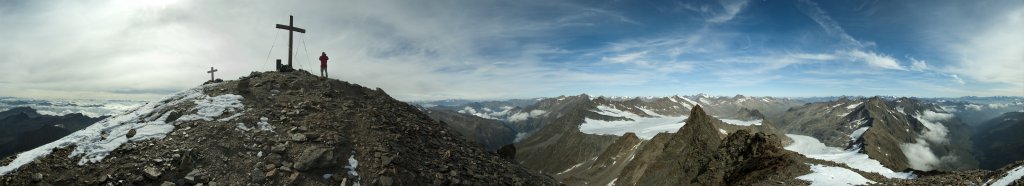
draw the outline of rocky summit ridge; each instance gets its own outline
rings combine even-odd
[[[784,150],[779,139],[775,135],[759,132],[751,134],[748,130],[739,130],[728,135],[725,139],[721,139],[711,117],[707,115],[700,106],[694,106],[684,126],[677,133],[662,133],[657,135],[637,153],[636,158],[623,171],[615,184],[628,185],[730,185],[743,184],[762,185],[793,184],[802,183],[793,178],[799,175],[809,172],[806,164],[802,163],[804,158],[799,154]]]
[[[454,134],[443,123],[432,120],[415,107],[392,98],[379,88],[375,90],[333,79],[321,79],[305,71],[254,73],[236,80],[200,86],[145,105],[125,114],[109,118],[57,141],[0,161],[0,185],[52,184],[57,185],[192,185],[196,184],[213,185],[349,185],[358,184],[383,185],[471,185],[475,184],[552,185],[557,184],[551,177],[529,171]]]

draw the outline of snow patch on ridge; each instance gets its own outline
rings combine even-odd
[[[824,144],[814,137],[792,134],[785,134],[793,140],[793,143],[783,148],[799,153],[811,158],[843,163],[852,168],[867,172],[874,172],[889,178],[908,179],[916,178],[916,176],[908,172],[896,172],[883,166],[876,160],[872,159],[865,154],[859,152],[860,148],[849,149],[845,150],[835,147],[829,147]]]
[[[864,102],[859,102],[857,103],[846,106],[848,107],[845,108],[850,109],[854,109],[861,105]]]
[[[744,126],[761,125],[763,121],[762,119],[746,121],[741,120],[729,119],[719,119],[722,121],[728,124],[735,125]]]
[[[227,94],[214,97],[209,97],[202,93],[202,89],[218,84],[209,84],[177,93],[155,102],[151,102],[123,114],[104,119],[84,129],[75,132],[58,140],[18,154],[16,159],[4,166],[0,167],[0,175],[6,174],[36,159],[50,154],[53,149],[76,146],[70,157],[80,157],[79,166],[87,163],[100,161],[116,149],[126,142],[155,139],[162,139],[175,128],[173,124],[178,122],[201,119],[209,121],[229,111],[239,110],[244,107],[241,103],[242,96]],[[174,122],[170,123],[164,122],[170,114],[168,110],[172,107],[186,101],[194,101],[196,105],[196,113],[183,116]],[[126,138],[126,134],[132,129],[136,129],[136,134],[131,138]]]
[[[1019,166],[1007,172],[1007,175],[997,180],[991,184],[989,185],[992,186],[1004,186],[1009,185],[1015,181],[1021,179],[1024,175],[1024,166]]]
[[[642,117],[632,113],[616,109],[608,106],[600,105],[595,112],[606,116],[627,118],[633,121],[607,121],[588,118],[584,118],[584,123],[579,126],[580,131],[587,134],[610,135],[616,135],[620,136],[628,132],[634,132],[639,138],[646,139],[650,139],[657,134],[663,132],[674,132],[679,130],[686,123],[682,122],[688,117],[684,116],[670,117],[666,116],[662,117]]]
[[[851,141],[855,141],[855,140],[860,138],[870,127],[871,126],[865,126],[860,128],[859,128],[851,133],[850,135],[851,139]]]
[[[812,173],[797,177],[797,179],[803,180],[811,182],[810,186],[822,186],[845,185],[861,185],[874,184],[875,182],[870,180],[851,170],[841,167],[825,166],[827,165],[810,164]]]
[[[556,174],[556,175],[560,175],[568,172],[577,168],[587,162],[582,162],[580,163],[575,165],[567,169],[566,170]]]

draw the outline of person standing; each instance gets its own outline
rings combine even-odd
[[[329,58],[328,57],[325,52],[322,52],[322,54],[319,58],[320,62],[320,69],[321,77],[326,78],[328,77],[327,70],[327,62]]]

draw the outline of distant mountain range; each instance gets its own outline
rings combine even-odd
[[[35,148],[41,145],[49,143],[88,126],[110,116],[101,116],[95,118],[76,113],[59,116],[41,115],[35,109],[28,107],[17,107],[0,112],[0,143],[0,158]]]
[[[238,80],[201,86],[99,122],[101,126],[74,124],[45,118],[81,118],[89,115],[51,116],[47,114],[84,110],[88,112],[117,112],[119,105],[47,103],[0,97],[0,104],[26,104],[48,109],[16,108],[0,114],[0,122],[17,120],[18,125],[3,125],[3,136],[21,136],[27,140],[50,141],[69,132],[56,129],[86,128],[52,143],[0,160],[0,183],[17,185],[35,183],[82,183],[97,184],[123,181],[136,184],[213,183],[219,181],[233,183],[310,184],[351,185],[353,181],[377,185],[400,184],[470,184],[481,183],[543,185],[783,185],[827,184],[852,185],[874,184],[893,185],[986,185],[994,182],[1019,184],[1024,172],[1024,139],[1017,136],[1024,131],[1024,99],[1015,97],[912,98],[896,97],[838,97],[794,98],[695,95],[656,97],[613,97],[582,95],[500,101],[447,100],[409,105],[390,98],[385,92],[339,81],[322,81],[303,71],[290,73],[256,73]],[[11,145],[0,144],[4,148],[34,143],[12,140]],[[64,172],[90,175],[82,178],[63,176]]]
[[[30,107],[34,109],[40,114],[57,116],[76,113],[91,117],[109,116],[119,114],[139,106],[145,103],[145,101],[129,100],[105,100],[83,99],[41,99],[10,97],[4,97],[0,96],[0,111],[8,110],[17,107]]]
[[[685,126],[692,108],[700,104],[703,111],[714,118],[711,122],[721,138],[741,130],[771,134],[787,149],[800,153],[812,159],[831,161],[848,166],[857,173],[876,183],[907,183],[890,179],[920,177],[915,183],[974,183],[959,177],[975,174],[966,172],[948,172],[944,174],[915,174],[915,172],[935,170],[951,171],[977,168],[986,157],[975,157],[971,139],[974,126],[1007,111],[1024,110],[1024,103],[1020,97],[997,97],[931,98],[927,99],[892,97],[848,97],[788,98],[737,96],[713,96],[702,94],[686,96],[652,97],[595,97],[584,95],[520,100],[514,103],[497,101],[477,102],[463,102],[459,104],[423,104],[421,109],[429,113],[461,114],[465,117],[474,117],[480,120],[452,120],[453,116],[442,117],[431,114],[432,118],[449,123],[452,128],[472,128],[479,123],[495,130],[491,133],[501,133],[500,138],[484,135],[479,130],[468,136],[476,141],[486,141],[491,149],[513,142],[517,148],[516,160],[532,169],[551,174],[563,182],[572,184],[640,183],[635,175],[626,177],[629,165],[658,135],[673,133]],[[1007,159],[989,170],[1009,165],[1017,159]],[[508,140],[511,133],[516,133],[517,139]],[[821,146],[807,145],[816,143]]]

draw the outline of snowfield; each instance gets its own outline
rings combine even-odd
[[[743,126],[761,125],[763,120],[755,120],[747,121],[731,119],[719,119],[728,124]]]
[[[858,153],[859,149],[849,149],[845,150],[835,147],[828,147],[817,139],[809,136],[790,134],[785,134],[795,142],[783,148],[796,152],[811,158],[825,160],[845,164],[850,167],[863,171],[877,173],[889,178],[910,179],[916,178],[916,175],[906,172],[896,172],[881,165],[877,160],[871,159],[866,154]]]
[[[851,170],[844,168],[813,164],[810,164],[812,173],[797,177],[797,179],[803,180],[811,182],[811,186],[823,186],[846,185],[861,185],[874,184],[875,182],[870,180]]]
[[[675,133],[684,125],[688,116],[666,116],[658,114],[650,110],[642,108],[638,109],[653,117],[644,117],[625,111],[602,105],[599,105],[594,112],[606,116],[627,118],[633,121],[624,120],[608,121],[586,118],[584,123],[580,127],[580,131],[587,134],[610,135],[614,135],[621,136],[628,132],[632,132],[642,139],[649,140],[659,133],[667,132],[668,133]],[[747,121],[732,119],[719,119],[728,124],[743,126],[761,125],[764,120],[755,120]]]
[[[673,117],[669,116],[655,117],[642,117],[632,113],[601,105],[597,107],[597,113],[608,116],[629,118],[634,121],[608,121],[585,118],[585,122],[580,127],[580,131],[587,134],[610,135],[623,135],[627,132],[633,132],[640,138],[647,140],[652,138],[659,133],[666,132],[676,132],[686,123],[682,122],[688,117],[684,116]],[[648,113],[649,115],[660,116],[655,113]]]
[[[210,84],[176,93],[159,101],[151,102],[120,115],[114,116],[98,122],[84,129],[75,132],[56,141],[19,154],[12,162],[5,166],[0,167],[0,175],[4,175],[38,158],[50,154],[53,149],[62,148],[74,145],[76,147],[69,157],[82,157],[77,164],[82,165],[103,160],[109,153],[129,141],[135,141],[155,139],[162,139],[175,128],[174,124],[181,122],[195,120],[204,120],[209,121],[227,112],[236,112],[242,109],[241,96],[228,94],[214,97],[207,96],[201,91],[205,88],[217,84]],[[174,106],[187,101],[192,101],[196,104],[195,113],[184,115],[177,120],[171,123],[164,122],[170,114],[169,109]],[[126,138],[126,134],[132,129],[136,130],[136,134],[130,139]]]
[[[860,128],[859,128],[851,133],[850,135],[851,141],[855,141],[861,137],[870,127],[871,126],[865,126]]]
[[[988,185],[992,186],[1005,186],[1009,185],[1015,181],[1021,179],[1024,175],[1024,166],[1019,166],[1007,172],[1007,175],[997,180],[991,184]]]

